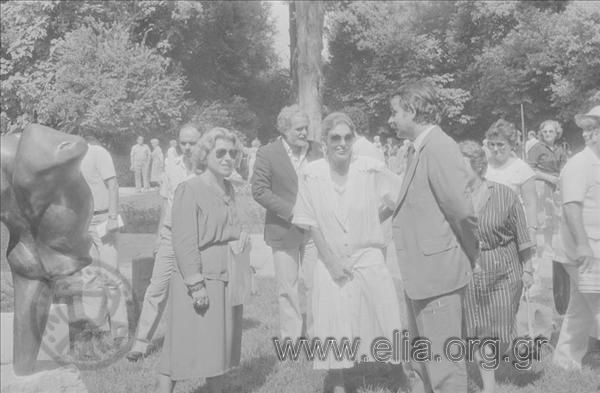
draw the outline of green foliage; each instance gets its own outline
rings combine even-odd
[[[365,108],[371,117],[373,126],[384,124],[389,114],[387,98],[400,84],[416,79],[430,79],[438,86],[447,105],[447,121],[444,125],[450,132],[480,137],[490,124],[500,116],[520,124],[520,104],[524,102],[527,127],[532,128],[547,118],[557,118],[573,129],[572,115],[588,108],[592,100],[600,100],[600,5],[596,2],[490,2],[468,1],[428,2],[359,2],[340,2],[328,15],[328,29],[330,60],[325,69],[327,102],[336,106],[357,105]]]
[[[228,113],[230,126],[238,129],[250,138],[266,128],[279,110],[279,105],[269,105],[286,100],[281,94],[274,94],[274,101],[263,96],[272,92],[274,85],[284,94],[287,86],[281,83],[273,48],[273,25],[268,2],[222,1],[61,1],[2,1],[1,92],[3,105],[0,117],[2,132],[21,128],[23,124],[36,120],[69,132],[86,128],[114,146],[130,141],[134,134],[158,135],[172,132],[197,105],[190,100],[224,107]]]

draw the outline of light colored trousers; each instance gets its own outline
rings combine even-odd
[[[118,243],[118,231],[110,232],[101,238],[95,228],[99,225],[104,225],[108,218],[108,213],[93,215],[89,232],[93,242],[90,252],[93,262],[82,270],[82,287],[81,304],[84,317],[97,326],[104,327],[108,326],[114,338],[128,337],[127,294],[124,287],[123,276],[119,274],[117,247]]]
[[[306,316],[306,335],[312,336],[313,316],[311,309],[314,267],[317,259],[317,248],[311,239],[304,242],[299,248],[287,249],[273,249],[273,260],[278,292],[279,316],[281,338],[289,337],[293,339],[302,336],[303,319],[302,314],[304,309]],[[300,287],[300,280],[303,284],[302,291]]]
[[[153,338],[167,303],[169,288],[169,283],[172,275],[176,270],[176,261],[171,239],[171,230],[167,227],[163,226],[160,232],[160,239],[158,249],[156,255],[150,283],[145,292],[142,308],[138,322],[136,338],[132,351],[138,351],[146,354],[149,345]]]
[[[138,163],[134,164],[134,172],[135,186],[136,190],[140,190],[143,184],[144,189],[150,189],[150,183],[149,174],[150,165],[149,161],[144,163]]]
[[[570,297],[569,304],[562,325],[559,338],[554,354],[553,359],[554,363],[565,369],[582,369],[582,360],[588,348],[589,336],[600,339],[600,293],[583,293],[578,290],[578,269],[575,265],[563,265],[569,274],[570,278]]]

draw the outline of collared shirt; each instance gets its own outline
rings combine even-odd
[[[306,157],[308,150],[308,146],[302,148],[300,155],[295,155],[287,142],[284,138],[281,138],[284,147],[286,151],[297,174],[299,174],[301,169],[305,166],[306,162]]]
[[[91,190],[94,204],[94,211],[106,211],[109,207],[109,191],[106,185],[105,181],[116,176],[116,172],[112,158],[110,154],[106,149],[99,145],[94,145],[88,144],[88,150],[81,163],[81,172]]]
[[[418,151],[428,134],[436,127],[438,127],[436,125],[432,125],[427,129],[417,136],[413,142],[413,144],[415,151]]]
[[[167,199],[167,211],[165,212],[163,225],[169,227],[171,226],[171,212],[175,190],[180,183],[192,177],[196,174],[194,170],[188,171],[188,170],[184,163],[183,156],[180,156],[171,161],[166,160],[165,170],[163,174],[163,179],[159,193],[161,197]]]
[[[528,163],[532,168],[537,169],[545,173],[558,176],[567,159],[567,157],[560,145],[550,146],[541,140],[531,148],[527,155],[527,159]]]

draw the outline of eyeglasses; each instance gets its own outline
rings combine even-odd
[[[328,139],[329,139],[330,142],[335,143],[340,143],[342,140],[342,136],[338,134],[333,134],[335,135],[329,135]],[[354,134],[346,134],[343,138],[346,143],[351,143],[354,139],[355,138]]]
[[[504,142],[492,142],[488,141],[487,144],[488,148],[492,149],[501,150],[505,149],[507,146],[508,145]]]
[[[238,156],[239,150],[235,149],[229,149],[220,148],[215,151],[215,154],[217,159],[221,159],[228,153],[230,158],[234,159]]]

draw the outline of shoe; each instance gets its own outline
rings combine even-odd
[[[132,362],[136,362],[140,360],[140,359],[144,357],[144,353],[143,353],[139,351],[131,351],[127,353],[126,357],[128,361]]]

